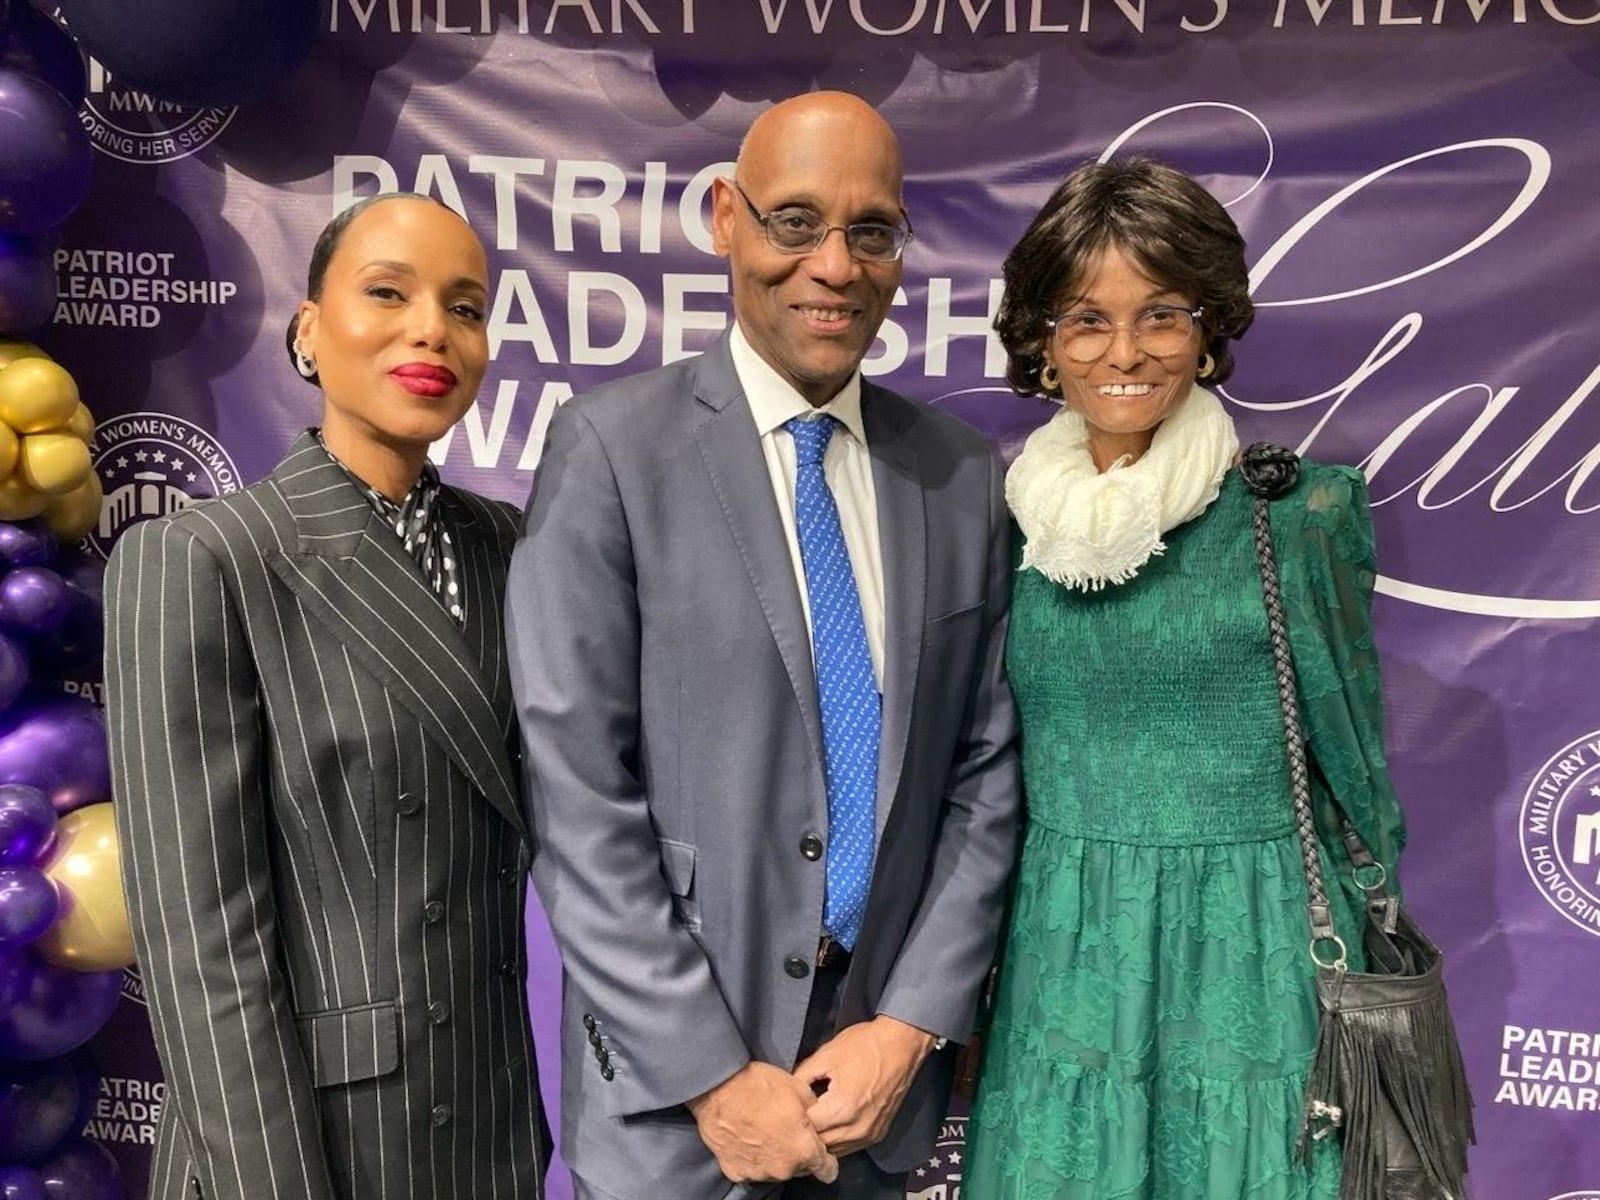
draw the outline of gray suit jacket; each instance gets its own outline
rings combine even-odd
[[[564,958],[562,1121],[564,1154],[580,1177],[619,1198],[691,1200],[730,1193],[683,1104],[755,1059],[793,1067],[812,984],[808,972],[820,931],[826,861],[801,847],[828,830],[820,722],[807,624],[754,423],[723,339],[704,355],[570,400],[554,417],[507,588],[509,659],[525,746],[527,796],[538,849],[532,873]],[[956,1041],[966,1040],[993,948],[1012,862],[1019,800],[1014,711],[1002,668],[1010,569],[1000,463],[982,436],[957,420],[867,383],[862,396],[886,575],[886,658],[878,807],[880,838],[869,905],[843,992],[842,1025],[884,1012]],[[928,1155],[948,1093],[950,1053],[930,1057],[875,1158],[888,1170],[904,1170]]]
[[[318,1200],[390,1197],[535,1200],[543,1194],[543,1131],[524,989],[523,908],[529,850],[507,738],[513,720],[499,612],[515,523],[509,508],[445,487],[440,504],[459,552],[468,613],[465,634],[451,621],[400,544],[342,470],[306,434],[267,480],[235,495],[134,527],[118,544],[107,571],[107,710],[126,893],[167,1092],[152,1170],[153,1199]]]

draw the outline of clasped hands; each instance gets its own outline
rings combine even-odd
[[[750,1062],[724,1082],[688,1103],[704,1142],[712,1150],[724,1175],[732,1182],[774,1181],[812,1174],[825,1183],[837,1178],[839,1157],[873,1145],[884,1136],[917,1071],[935,1043],[933,1035],[889,1016],[881,1016],[844,1028],[789,1073],[769,1063]]]

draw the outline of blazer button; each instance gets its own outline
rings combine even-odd
[[[518,879],[518,872],[513,868],[508,866],[501,869],[499,873],[499,878],[502,885],[508,887],[514,887]]]
[[[428,1008],[429,1020],[436,1026],[442,1026],[448,1022],[450,1015],[450,1005],[442,1000],[431,1003]]]
[[[808,833],[800,839],[799,848],[804,858],[810,861],[816,861],[822,857],[824,847],[821,838],[812,833]]]
[[[407,792],[400,795],[398,802],[398,809],[401,815],[408,817],[418,815],[423,805],[421,795]]]
[[[806,960],[797,956],[785,959],[784,969],[790,977],[798,980],[807,977],[810,972],[810,967]]]
[[[598,1049],[602,1046],[602,1039],[596,1030],[590,1028],[588,1035],[589,1044]]]
[[[501,962],[499,966],[499,974],[503,977],[509,979],[514,978],[517,973],[515,960],[507,959]]]
[[[425,904],[423,912],[426,923],[430,925],[437,925],[443,920],[445,909],[444,903],[434,900]]]
[[[595,1048],[595,1056],[598,1062],[602,1065],[609,1065],[609,1054],[605,1047],[601,1046]]]
[[[585,1013],[583,1017],[582,1022],[586,1030],[593,1032],[596,1027],[596,1021],[592,1014]]]
[[[452,1115],[451,1107],[447,1104],[441,1104],[434,1107],[431,1112],[432,1124],[436,1127],[442,1127],[449,1123]]]
[[[609,1082],[614,1078],[614,1069],[607,1063],[600,1066],[600,1075],[604,1081]]]

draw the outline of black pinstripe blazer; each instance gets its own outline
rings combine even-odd
[[[516,524],[513,509],[446,486],[439,501],[461,558],[466,634],[451,621],[410,558],[349,479],[307,433],[267,480],[237,494],[132,528],[108,565],[106,683],[115,798],[130,914],[167,1090],[152,1171],[152,1198],[534,1200],[542,1195],[545,1136],[525,996],[523,906],[530,849],[508,747],[513,717],[502,638],[501,597]]]

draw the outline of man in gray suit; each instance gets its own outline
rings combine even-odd
[[[508,644],[536,844],[533,877],[564,958],[562,1130],[580,1196],[634,1200],[777,1196],[903,1197],[906,1171],[928,1156],[947,1099],[953,1046],[967,1038],[994,946],[1013,855],[1018,806],[1014,713],[1002,663],[1010,575],[1001,466],[983,437],[958,421],[864,381],[858,369],[899,285],[909,228],[896,138],[871,107],[848,95],[822,92],[777,104],[750,127],[733,179],[718,180],[713,195],[714,246],[730,262],[735,326],[704,355],[573,398],[554,418],[507,589]]]

